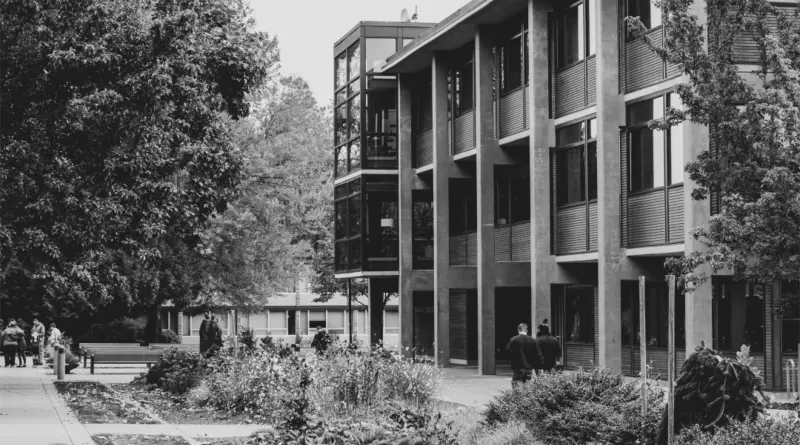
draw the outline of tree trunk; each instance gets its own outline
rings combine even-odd
[[[150,306],[147,311],[147,322],[145,330],[145,340],[149,343],[157,343],[161,335],[160,311],[161,307],[160,303],[155,305]]]

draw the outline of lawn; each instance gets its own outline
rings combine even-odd
[[[158,420],[154,419],[143,409],[101,383],[89,382],[54,382],[56,388],[81,423],[86,424],[159,424]]]

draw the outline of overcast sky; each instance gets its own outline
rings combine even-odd
[[[279,38],[282,73],[302,76],[310,85],[320,105],[329,105],[332,99],[333,69],[333,44],[360,21],[399,21],[402,8],[407,8],[412,15],[416,4],[420,22],[439,22],[465,4],[469,0],[428,0],[424,2],[417,0],[250,0],[259,29]]]

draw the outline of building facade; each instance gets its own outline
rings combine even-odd
[[[666,375],[667,315],[666,258],[689,254],[702,246],[687,234],[718,209],[718,200],[692,201],[692,183],[683,165],[710,147],[709,128],[686,122],[663,133],[650,130],[646,124],[664,116],[668,107],[681,107],[674,88],[685,80],[677,66],[663,62],[642,40],[627,33],[623,17],[640,16],[656,46],[665,40],[660,10],[647,0],[581,0],[577,1],[473,0],[438,24],[361,22],[334,45],[334,119],[336,278],[369,278],[371,303],[387,292],[399,292],[400,343],[411,350],[432,351],[438,365],[476,364],[482,374],[492,374],[508,359],[503,348],[521,321],[533,327],[546,318],[561,341],[567,369],[598,363],[634,376],[640,372],[640,341],[646,342],[647,356],[656,371]],[[702,340],[729,355],[747,343],[768,387],[781,388],[785,361],[798,358],[799,314],[779,318],[771,311],[782,293],[793,292],[791,283],[743,283],[721,274],[678,299],[676,311],[677,367]],[[744,36],[737,41],[737,60],[744,76],[759,59],[752,40]],[[639,333],[639,299],[637,278],[646,277],[646,332]],[[702,18],[702,4],[695,11]]]

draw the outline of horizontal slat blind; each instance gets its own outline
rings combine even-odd
[[[555,104],[556,117],[560,117],[585,108],[585,78],[586,76],[584,63],[578,63],[566,69],[556,73],[555,84],[556,91]]]
[[[524,130],[524,120],[523,102],[525,94],[525,89],[518,89],[509,94],[500,97],[500,137],[502,138],[516,134]]]
[[[659,189],[628,197],[628,239],[630,247],[644,246],[662,244],[665,242],[665,226],[666,220],[663,189]]]
[[[431,164],[433,161],[433,131],[430,129],[419,133],[416,146],[417,153],[416,154],[416,167],[422,167]]]
[[[672,187],[669,190],[669,242],[674,243],[679,243],[684,241],[685,234],[684,231],[684,214],[683,191],[683,185]]]
[[[474,135],[475,125],[475,115],[473,111],[469,111],[456,118],[455,122],[454,143],[454,153],[458,154],[475,148],[475,139]]]
[[[557,254],[561,255],[575,253],[585,252],[587,243],[586,232],[586,205],[578,205],[571,207],[557,209]]]

